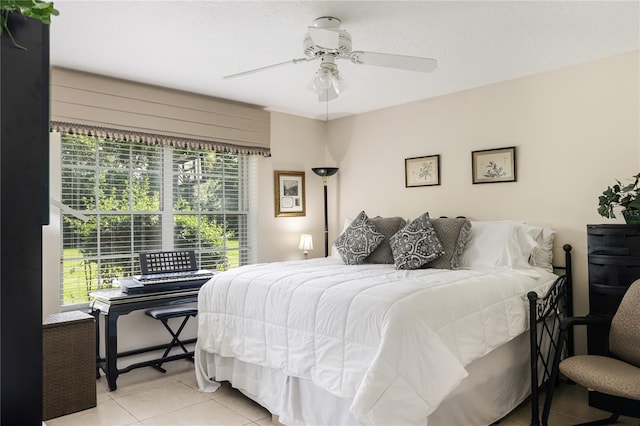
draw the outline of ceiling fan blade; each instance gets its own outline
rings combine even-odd
[[[298,58],[291,60],[262,67],[229,75],[224,76],[223,79],[230,79],[239,77],[247,75],[269,69],[277,67],[288,64],[296,64],[302,62],[306,62],[317,59],[317,57],[312,57],[308,58],[307,57],[303,58]]]
[[[437,66],[437,60],[430,58],[417,57],[382,53],[359,51],[354,51],[349,55],[349,59],[355,63],[400,69],[413,71],[426,72],[432,72]]]
[[[319,27],[309,26],[308,29],[308,33],[312,40],[314,44],[322,48],[327,49],[333,50],[338,49],[339,45],[339,41],[340,31],[334,28],[323,28]]]

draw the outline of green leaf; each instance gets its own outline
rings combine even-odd
[[[598,208],[598,212],[601,216],[605,217],[609,217],[608,213],[608,209],[607,206],[601,206]]]
[[[26,49],[18,44],[13,37],[7,26],[7,17],[10,12],[18,13],[24,16],[34,18],[39,20],[44,24],[49,25],[51,22],[51,15],[57,16],[59,13],[54,7],[53,3],[40,0],[0,0],[0,37],[6,32],[11,39],[12,43],[17,47],[26,50]]]
[[[632,177],[633,183],[623,185],[620,181],[616,179],[616,184],[606,189],[598,199],[599,201],[599,206],[598,211],[601,216],[615,218],[615,214],[613,212],[614,207],[620,206],[625,210],[640,210],[640,201],[639,197],[640,189],[637,184],[640,182],[640,172],[638,174]]]
[[[640,198],[636,198],[627,205],[627,209],[631,209],[640,210]]]

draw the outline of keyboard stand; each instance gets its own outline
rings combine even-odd
[[[147,347],[130,351],[118,353],[117,324],[119,316],[135,311],[169,305],[192,303],[197,302],[198,289],[192,289],[130,295],[117,289],[92,292],[90,295],[93,299],[91,306],[91,313],[96,319],[96,377],[100,378],[100,369],[104,370],[107,380],[109,390],[114,391],[117,387],[116,382],[119,375],[135,369],[154,365],[158,363],[160,359],[156,359],[132,364],[121,369],[117,368],[117,359],[128,356],[166,348],[166,344]],[[99,319],[100,315],[104,317],[104,336],[105,358],[100,357],[100,334]],[[189,357],[190,353],[183,353],[161,359],[165,362]],[[182,343],[193,343],[197,339],[187,339]]]

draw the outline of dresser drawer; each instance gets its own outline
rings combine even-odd
[[[634,256],[640,256],[640,225],[587,225],[588,237],[588,255],[594,255]]]
[[[631,283],[640,277],[640,257],[608,256],[588,255],[589,280],[591,284],[610,285],[623,285],[628,287]]]
[[[589,289],[589,313],[611,317],[615,314],[621,302],[621,301],[629,286],[625,285],[618,286],[614,285],[602,285],[591,282]]]

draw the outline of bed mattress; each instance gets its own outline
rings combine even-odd
[[[365,424],[427,424],[427,418],[468,375],[466,366],[520,335],[527,329],[527,310],[526,293],[531,290],[543,293],[557,277],[539,268],[522,269],[452,270],[430,269],[400,272],[391,265],[345,265],[338,259],[326,258],[312,260],[252,265],[234,269],[218,275],[204,285],[199,294],[199,324],[196,354],[196,377],[202,390],[215,390],[216,365],[210,353],[275,370],[287,377],[304,379],[349,403],[349,411],[358,422]]]

